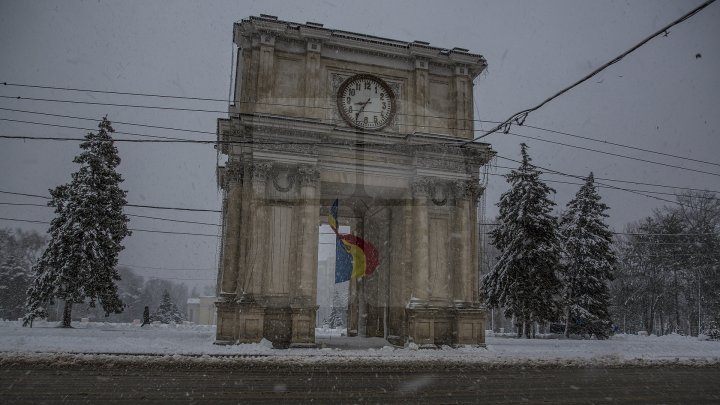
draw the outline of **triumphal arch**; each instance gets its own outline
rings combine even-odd
[[[217,306],[217,343],[259,342],[264,337],[278,347],[314,345],[315,335],[319,228],[336,198],[339,202],[338,223],[376,248],[378,264],[372,275],[350,280],[348,313],[348,333],[384,337],[396,344],[440,345],[483,344],[485,315],[478,292],[478,259],[477,202],[483,191],[479,182],[479,169],[493,156],[489,144],[464,142],[473,138],[473,81],[487,65],[483,57],[460,48],[444,49],[420,41],[406,42],[326,28],[317,23],[294,23],[263,15],[234,23],[234,41],[238,48],[233,101],[227,118],[218,119],[218,149],[228,159],[218,167],[218,182],[224,193],[222,243]]]

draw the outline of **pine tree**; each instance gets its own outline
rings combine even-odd
[[[151,321],[158,321],[162,323],[168,324],[172,322],[177,323],[181,323],[184,319],[176,304],[172,302],[169,292],[166,289],[163,294],[162,300],[160,305],[156,311],[151,317]]]
[[[560,230],[564,246],[564,257],[561,278],[563,285],[562,299],[565,310],[565,335],[569,336],[571,332],[581,334],[593,334],[600,339],[607,338],[611,325],[609,311],[610,294],[609,287],[614,266],[617,261],[612,248],[612,233],[604,222],[608,208],[602,201],[595,187],[593,174],[591,172],[585,183],[567,205],[567,210],[561,218]]]
[[[81,166],[73,175],[71,182],[50,190],[51,199],[48,205],[55,208],[55,217],[51,222],[49,232],[50,240],[40,259],[33,268],[34,280],[28,291],[24,324],[30,324],[34,318],[47,316],[46,306],[59,299],[64,301],[63,327],[71,327],[72,304],[88,301],[93,308],[99,301],[106,315],[123,312],[123,304],[120,300],[115,282],[121,279],[117,271],[118,255],[123,248],[121,241],[130,234],[127,227],[128,217],[122,212],[126,202],[126,191],[121,190],[119,185],[123,180],[115,169],[121,161],[111,135],[114,131],[106,116],[100,124],[98,133],[88,133],[79,147],[83,150],[73,161]]]
[[[0,319],[4,319],[15,320],[23,314],[25,295],[25,291],[30,283],[31,276],[18,258],[14,255],[8,255],[0,264]]]
[[[559,312],[559,300],[560,285],[557,274],[560,263],[560,251],[557,219],[550,214],[555,204],[547,197],[555,191],[540,180],[541,172],[531,164],[531,160],[527,152],[527,145],[521,144],[522,161],[519,168],[510,172],[506,177],[512,188],[502,195],[498,205],[500,225],[490,233],[492,244],[501,252],[497,262],[490,272],[483,278],[482,289],[489,307],[504,307],[506,317],[514,317],[522,328],[523,335],[530,337],[530,322],[543,322],[555,319]]]
[[[331,311],[327,322],[329,327],[333,329],[338,328],[344,326],[343,315],[346,305],[343,305],[342,299],[336,288],[334,290]]]

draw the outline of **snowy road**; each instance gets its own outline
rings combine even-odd
[[[567,403],[720,403],[720,368],[538,368],[512,367],[490,368],[475,367],[465,368],[386,367],[370,368],[314,366],[296,367],[263,365],[246,368],[152,369],[145,367],[89,367],[85,366],[51,367],[19,364],[0,370],[0,396],[5,404],[78,402],[98,403],[306,403],[310,401],[322,403],[517,403],[521,402],[562,404]]]

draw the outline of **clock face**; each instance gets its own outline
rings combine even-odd
[[[386,126],[394,119],[395,111],[395,97],[390,87],[381,79],[372,75],[360,74],[351,77],[344,81],[338,90],[337,103],[340,114],[351,125],[359,129],[378,130]]]

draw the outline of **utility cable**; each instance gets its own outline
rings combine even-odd
[[[674,26],[683,22],[699,12],[714,2],[716,0],[708,0],[686,14],[660,29],[644,39],[632,47],[579,80],[556,93],[533,107],[517,112],[504,121],[482,135],[476,137],[472,140],[463,142],[463,146],[476,141],[496,132],[501,130],[505,133],[509,132],[510,128],[513,123],[522,126],[530,113],[539,109],[548,103],[588,80],[612,65],[619,62],[625,57],[647,43],[654,38],[661,35],[666,34],[668,30]]]
[[[212,135],[217,135],[217,132],[204,131],[181,128],[152,125],[112,120],[112,124],[117,124],[135,126],[166,130],[187,132]],[[6,108],[0,107],[0,110],[5,111],[39,115],[61,118],[75,119],[80,120],[98,122],[97,118],[82,117],[42,112],[26,110]],[[36,123],[35,121],[30,123]]]
[[[564,143],[545,139],[511,132],[506,132],[505,134],[539,141],[563,146],[612,156],[628,159],[645,163],[647,163],[689,171],[716,176],[720,176],[720,174],[701,170],[693,169],[675,165],[659,162],[644,159],[600,150],[574,145]]]
[[[209,234],[186,232],[180,232],[168,231],[154,230],[135,228],[128,228],[128,230],[135,232],[141,232],[156,233],[165,234],[182,235],[199,236],[212,237],[217,238],[218,236],[214,234]],[[36,223],[49,225],[51,222],[44,221],[10,218],[4,217],[0,217],[0,220],[19,222]]]
[[[195,212],[204,212],[221,213],[221,210],[206,209],[194,208],[170,207],[166,206],[154,206],[148,205],[130,204],[126,204],[127,207],[146,208],[166,210],[188,211]],[[41,195],[13,192],[8,191],[4,190],[0,190],[0,193],[5,194],[16,195],[40,198],[46,199],[50,199],[50,197]],[[24,203],[8,203],[5,205],[14,205],[37,206],[47,207],[47,205],[40,204]],[[0,203],[1,205],[6,203]],[[210,225],[216,225],[215,223]]]

